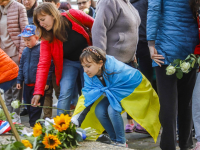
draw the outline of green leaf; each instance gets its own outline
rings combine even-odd
[[[196,62],[196,60],[194,60],[191,65],[191,66],[193,69]]]
[[[18,142],[13,143],[14,146],[20,149],[25,149],[26,148],[23,144],[23,143],[16,141]]]
[[[178,79],[181,79],[183,76],[183,72],[181,71],[177,71],[176,75]]]
[[[174,65],[179,65],[181,60],[182,59],[175,59],[173,62]]]
[[[36,123],[40,121],[46,122],[45,121],[44,119],[38,119],[36,122]]]
[[[189,55],[188,55],[185,60],[189,60],[191,56]]]
[[[191,56],[192,57],[196,59],[196,56],[194,54],[190,54]]]
[[[73,136],[69,134],[67,136],[72,139],[73,139]]]

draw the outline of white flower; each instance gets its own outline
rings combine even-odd
[[[25,149],[23,150],[34,150],[32,149],[29,147],[28,147]]]
[[[187,73],[189,72],[190,64],[189,62],[184,62],[180,64],[180,65],[182,72]]]
[[[173,66],[169,65],[166,69],[167,72],[166,73],[167,75],[171,75],[175,73],[176,72],[176,68]]]
[[[82,11],[85,12],[87,14],[89,14],[89,9],[87,8]]]
[[[16,101],[12,101],[11,106],[15,109],[19,108],[20,104],[19,100],[14,100]]]

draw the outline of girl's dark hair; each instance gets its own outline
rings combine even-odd
[[[200,0],[189,0],[190,7],[192,11],[193,15],[194,18],[197,19],[197,16],[200,5]]]
[[[88,46],[90,47],[85,48],[80,56],[80,62],[82,63],[84,61],[91,62],[90,60],[92,59],[94,62],[98,64],[98,62],[99,64],[101,60],[103,61],[102,72],[107,74],[105,67],[106,57],[106,53],[101,49],[97,47],[93,46]]]
[[[33,16],[33,20],[35,25],[36,25],[37,29],[36,30],[36,34],[38,31],[39,35],[39,38],[42,38],[50,42],[52,42],[54,38],[58,39],[63,42],[67,41],[67,32],[66,27],[69,28],[69,24],[67,19],[65,18],[67,17],[62,16],[58,10],[58,9],[54,8],[56,7],[52,5],[54,4],[48,3],[44,3],[35,8]],[[48,31],[40,25],[40,24],[38,20],[38,16],[40,15],[49,15],[54,17],[54,22],[52,30]]]
[[[29,10],[27,10],[27,15],[28,17],[32,17],[33,15],[34,10],[38,5],[37,0],[35,0],[35,2],[31,9]]]

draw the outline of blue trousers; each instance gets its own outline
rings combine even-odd
[[[33,127],[35,123],[38,119],[40,119],[42,111],[42,108],[40,107],[33,107],[29,105],[27,105],[27,109],[29,114],[29,122],[31,127]],[[34,88],[36,86],[28,86],[24,84],[24,89],[23,96],[24,100],[28,103],[26,104],[31,104],[31,99],[33,98]],[[39,100],[41,106],[43,106],[45,97],[45,95],[42,98],[41,96],[40,102]]]
[[[58,103],[57,107],[61,109],[68,110],[70,110],[70,105],[72,100],[74,96],[74,91],[76,84],[77,77],[79,72],[81,72],[81,76],[82,86],[84,81],[83,76],[83,67],[81,65],[80,61],[72,61],[65,59],[63,61],[63,66],[62,77],[60,83],[60,93],[58,101]],[[65,112],[61,110],[57,110],[57,115],[61,115],[59,114],[63,113]],[[77,91],[77,96],[78,94],[78,89]]]
[[[4,90],[5,93],[8,89],[10,89],[15,83],[16,85],[17,80],[17,78],[14,79],[0,84],[0,88]]]
[[[126,142],[124,129],[124,125],[122,117],[120,112],[117,111],[113,109],[108,100],[106,96],[105,98],[104,98],[100,101],[96,107],[95,112],[95,114],[103,127],[104,127],[106,131],[109,135],[112,141],[124,144]]]

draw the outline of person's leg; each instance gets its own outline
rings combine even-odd
[[[194,125],[195,129],[196,137],[197,141],[200,142],[200,91],[199,93],[200,89],[200,73],[198,73],[198,74],[195,85],[193,93],[192,102],[192,112]]]
[[[63,69],[62,76],[60,83],[60,93],[58,101],[58,103],[57,107],[61,109],[70,110],[70,105],[72,97],[74,90],[75,85],[78,72],[80,66],[80,62],[67,60],[68,59],[64,59],[63,65]],[[61,115],[59,114],[63,113],[65,112],[61,110],[57,110],[57,115]]]
[[[31,127],[33,127],[34,126],[36,121],[39,119],[40,119],[42,111],[42,107],[35,107],[29,106],[27,107],[29,114],[29,122]],[[25,97],[27,101],[27,104],[31,104],[31,100],[33,97],[34,90],[34,86],[28,86],[24,85],[26,89],[25,92],[26,90],[26,97]],[[45,97],[45,94],[39,101],[41,106],[43,106]]]
[[[179,130],[179,147],[182,149],[180,150],[189,148],[193,145],[192,138],[192,129],[193,125],[192,118],[192,94],[194,87],[196,79],[196,71],[197,70],[193,69],[188,73],[183,75],[183,76],[181,80],[178,80],[178,112]]]
[[[101,124],[109,135],[111,140],[114,142],[116,142],[116,135],[115,131],[113,127],[113,125],[109,117],[108,112],[108,107],[110,104],[107,98],[108,97],[106,97],[102,99],[97,105],[95,109],[95,114]],[[124,133],[124,128],[123,131]]]
[[[176,148],[176,130],[177,110],[177,103],[178,99],[177,90],[177,78],[175,74],[173,75],[166,75],[166,67],[168,66],[164,66],[160,67],[155,67],[157,80],[158,93],[159,97],[160,105],[160,112],[159,116],[161,124],[163,128],[161,139],[160,146],[162,150],[175,150]]]
[[[50,86],[48,90],[47,90],[45,95],[44,106],[47,106],[52,107],[53,97],[52,98],[53,90],[53,85],[51,80],[49,86]],[[52,116],[52,108],[43,108],[43,112],[44,114],[43,119],[47,118],[51,118]]]
[[[123,144],[127,142],[126,141],[124,130],[124,125],[122,117],[120,112],[117,111],[113,109],[111,105],[109,105],[108,108],[108,114],[110,119],[115,132],[116,138],[116,142]]]

